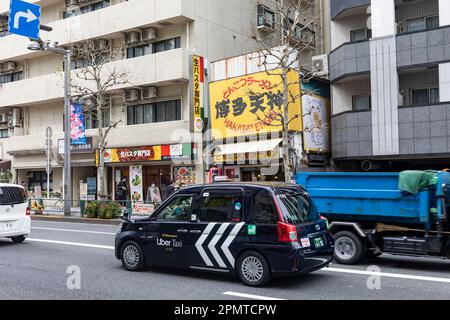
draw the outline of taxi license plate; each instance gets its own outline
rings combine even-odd
[[[13,223],[0,223],[0,230],[9,230],[13,228]]]
[[[322,237],[316,237],[318,238],[314,238],[313,240],[315,248],[320,248],[325,246],[324,241]]]

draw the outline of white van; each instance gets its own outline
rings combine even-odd
[[[18,185],[0,183],[0,238],[10,238],[13,242],[18,243],[23,242],[30,233],[31,229],[31,224],[30,211],[27,194],[26,190],[22,186]]]

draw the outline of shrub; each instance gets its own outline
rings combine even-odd
[[[106,203],[108,202],[104,202],[99,205],[98,210],[98,217],[102,219],[114,219],[120,217],[122,210],[120,205],[116,202],[112,202]]]
[[[86,214],[88,218],[97,218],[98,216],[99,207],[100,203],[97,201],[91,201],[89,202],[88,202],[85,211],[86,209]]]

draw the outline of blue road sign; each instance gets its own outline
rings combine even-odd
[[[38,5],[32,4],[24,1],[18,0],[11,0],[10,5],[9,17],[8,30],[10,33],[19,35],[30,38],[36,40],[40,39],[39,38],[41,7]]]

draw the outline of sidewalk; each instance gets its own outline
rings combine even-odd
[[[64,216],[64,212],[53,212],[49,213],[45,212],[41,215],[38,215],[32,212],[31,217],[32,220],[41,221],[65,222],[81,223],[94,224],[119,225],[122,221],[121,219],[103,219],[93,218],[81,217],[80,211],[72,211],[71,216]]]

